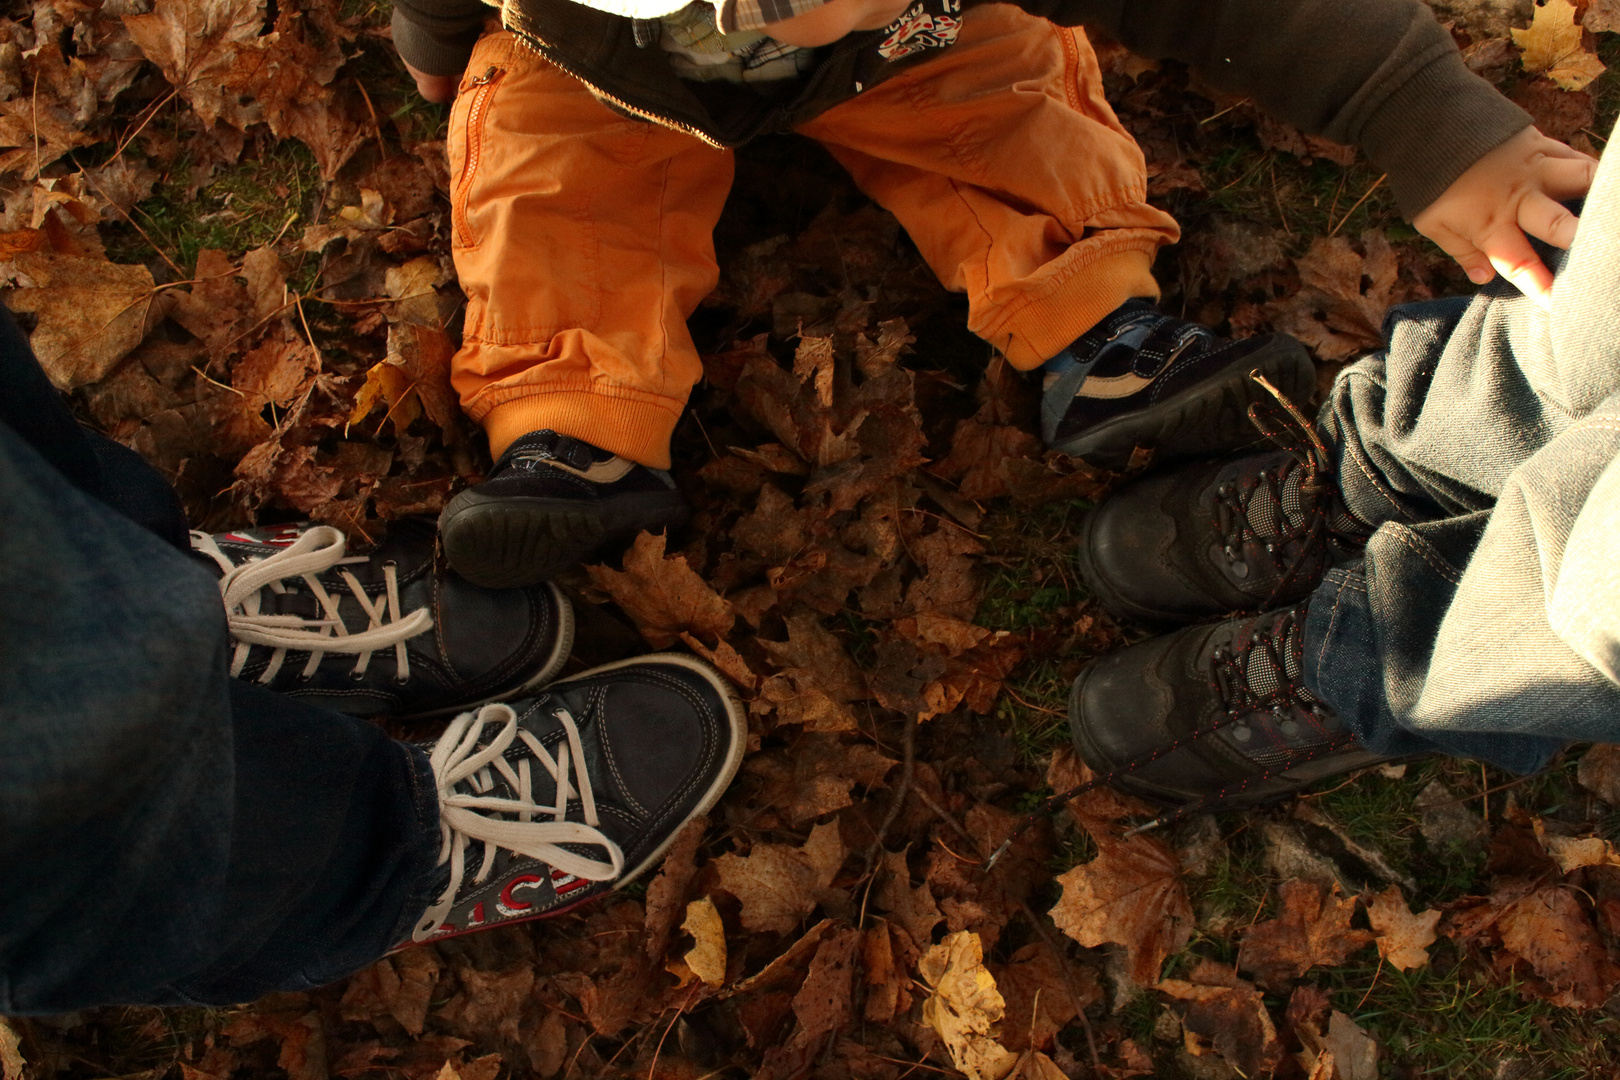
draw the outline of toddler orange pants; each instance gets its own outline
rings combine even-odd
[[[712,236],[733,178],[733,156],[690,135],[621,116],[507,32],[480,39],[453,109],[449,138],[455,263],[467,298],[464,344],[453,361],[453,382],[469,415],[485,427],[494,456],[523,433],[547,427],[652,467],[668,467],[670,436],[702,367],[685,321],[718,280]],[[1059,28],[1007,4],[969,8],[958,41],[932,58],[840,104],[799,130],[826,147],[867,195],[894,214],[944,285],[969,296],[969,327],[1021,369],[1036,368],[1131,296],[1157,297],[1150,264],[1158,247],[1179,237],[1174,219],[1146,204],[1144,157],[1103,98],[1098,62],[1080,30]]]

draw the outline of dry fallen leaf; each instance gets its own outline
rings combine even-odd
[[[1181,1018],[1186,1049],[1196,1056],[1213,1052],[1248,1076],[1268,1075],[1282,1061],[1284,1052],[1260,992],[1253,985],[1237,977],[1229,967],[1204,959],[1190,972],[1187,980],[1167,979],[1153,987],[1176,1001],[1173,1007]]]
[[[1058,878],[1064,893],[1049,913],[1059,929],[1084,946],[1095,947],[1111,942],[1126,946],[1130,976],[1143,986],[1156,983],[1164,960],[1190,940],[1194,919],[1174,853],[1153,837],[1141,836],[1101,846],[1096,859],[1075,867]]]
[[[1426,948],[1436,940],[1435,930],[1442,913],[1432,908],[1415,914],[1409,910],[1398,886],[1391,885],[1367,907],[1369,921],[1375,932],[1375,940],[1381,956],[1394,967],[1404,971],[1425,965],[1430,960]]]
[[[1312,966],[1336,966],[1374,939],[1372,934],[1349,926],[1356,904],[1355,897],[1339,897],[1336,886],[1331,893],[1315,883],[1296,879],[1283,882],[1279,892],[1283,910],[1276,918],[1254,925],[1245,933],[1238,963],[1240,968],[1254,973],[1260,985],[1279,990]]]
[[[703,640],[715,640],[725,634],[736,621],[730,604],[715,592],[688,564],[683,555],[665,557],[665,536],[642,532],[624,556],[622,573],[600,564],[585,567],[594,584],[608,592],[654,648],[666,648],[678,641],[683,630]]]
[[[1532,23],[1528,29],[1512,29],[1512,38],[1523,52],[1522,61],[1526,70],[1532,73],[1544,73],[1564,90],[1581,91],[1606,70],[1596,54],[1584,46],[1582,29],[1575,21],[1577,7],[1569,0],[1545,0],[1532,6]]]
[[[817,892],[829,886],[843,862],[845,853],[836,822],[814,827],[802,849],[780,844],[756,844],[748,856],[725,854],[714,861],[721,887],[735,896],[742,903],[741,921],[748,930],[782,933],[791,932],[818,904]]]
[[[689,902],[682,928],[694,938],[695,944],[683,957],[684,965],[691,973],[711,987],[718,987],[725,981],[727,952],[723,922],[712,900],[705,897]]]
[[[1002,1047],[992,1030],[1004,1015],[1004,1002],[990,973],[985,967],[979,935],[963,931],[951,934],[924,954],[919,964],[919,973],[932,992],[923,1004],[923,1019],[936,1030],[956,1068],[972,1080],[1003,1080],[1017,1064],[1018,1057]]]
[[[1582,756],[1577,767],[1577,780],[1584,787],[1612,805],[1620,805],[1620,744],[1597,744],[1588,749]]]
[[[42,251],[20,253],[0,270],[0,278],[16,287],[6,291],[5,302],[12,310],[37,314],[39,322],[30,340],[41,365],[58,389],[70,390],[101,380],[144,339],[156,296],[151,272],[142,266],[122,266],[100,259],[58,255]]]

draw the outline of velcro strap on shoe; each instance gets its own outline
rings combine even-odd
[[[1190,348],[1202,351],[1199,346],[1206,348],[1216,342],[1214,335],[1201,326],[1174,318],[1167,317],[1152,329],[1137,350],[1133,363],[1133,372],[1143,377],[1151,377],[1161,372],[1169,360]]]

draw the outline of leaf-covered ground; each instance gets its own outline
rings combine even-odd
[[[1027,830],[990,873],[981,864],[1026,813],[1081,773],[1066,745],[1065,690],[1079,665],[1139,634],[1108,619],[1076,583],[1067,550],[1079,517],[1120,478],[1039,449],[1032,386],[963,330],[964,306],[936,285],[890,217],[862,201],[819,149],[786,137],[748,147],[719,237],[724,282],[692,321],[707,374],[676,437],[676,475],[698,512],[693,527],[566,579],[581,612],[580,665],[673,645],[711,658],[751,702],[751,752],[735,786],[706,822],[693,823],[656,876],[585,912],[404,952],[332,988],[216,1011],[114,1009],[0,1024],[3,1080],[595,1077],[901,1080],[905,1077],[1587,1077],[1620,1075],[1611,992],[1620,973],[1620,751],[1598,746],[1522,781],[1464,762],[1422,762],[1341,780],[1292,804],[1127,837],[1148,808],[1100,791]],[[435,513],[488,459],[447,384],[461,306],[449,257],[442,111],[414,99],[386,41],[386,10],[367,0],[34,0],[0,18],[0,272],[49,372],[84,416],[170,474],[201,528],[315,517],[366,542],[402,515]],[[1378,176],[1345,149],[1311,139],[1100,42],[1113,102],[1148,154],[1152,192],[1187,228],[1159,265],[1168,307],[1238,335],[1285,329],[1333,369],[1372,346],[1389,304],[1467,288],[1462,275],[1397,219]],[[1615,114],[1616,0],[1540,6],[1440,4],[1472,64],[1535,114],[1546,132],[1596,151]]]

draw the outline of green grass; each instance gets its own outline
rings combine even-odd
[[[1608,1073],[1602,1066],[1612,1067],[1613,1057],[1606,1044],[1620,1033],[1616,1020],[1575,1013],[1543,1001],[1526,998],[1512,981],[1494,982],[1487,976],[1467,970],[1465,964],[1442,954],[1426,966],[1405,972],[1374,962],[1340,967],[1321,974],[1318,981],[1329,991],[1335,1008],[1345,1012],[1383,1044],[1383,1058],[1434,1076],[1493,1078],[1503,1060],[1521,1059],[1528,1069],[1518,1075],[1539,1080],[1584,1080]]]
[[[127,223],[107,227],[109,257],[116,262],[136,263],[152,261],[154,247],[184,269],[194,268],[199,251],[209,248],[221,250],[234,258],[276,239],[285,230],[298,230],[312,221],[322,190],[319,169],[309,151],[300,142],[265,138],[253,141],[238,166],[221,171],[217,178],[200,189],[194,199],[187,196],[185,181],[193,162],[182,156],[150,197],[136,206],[131,216],[146,236]]]

